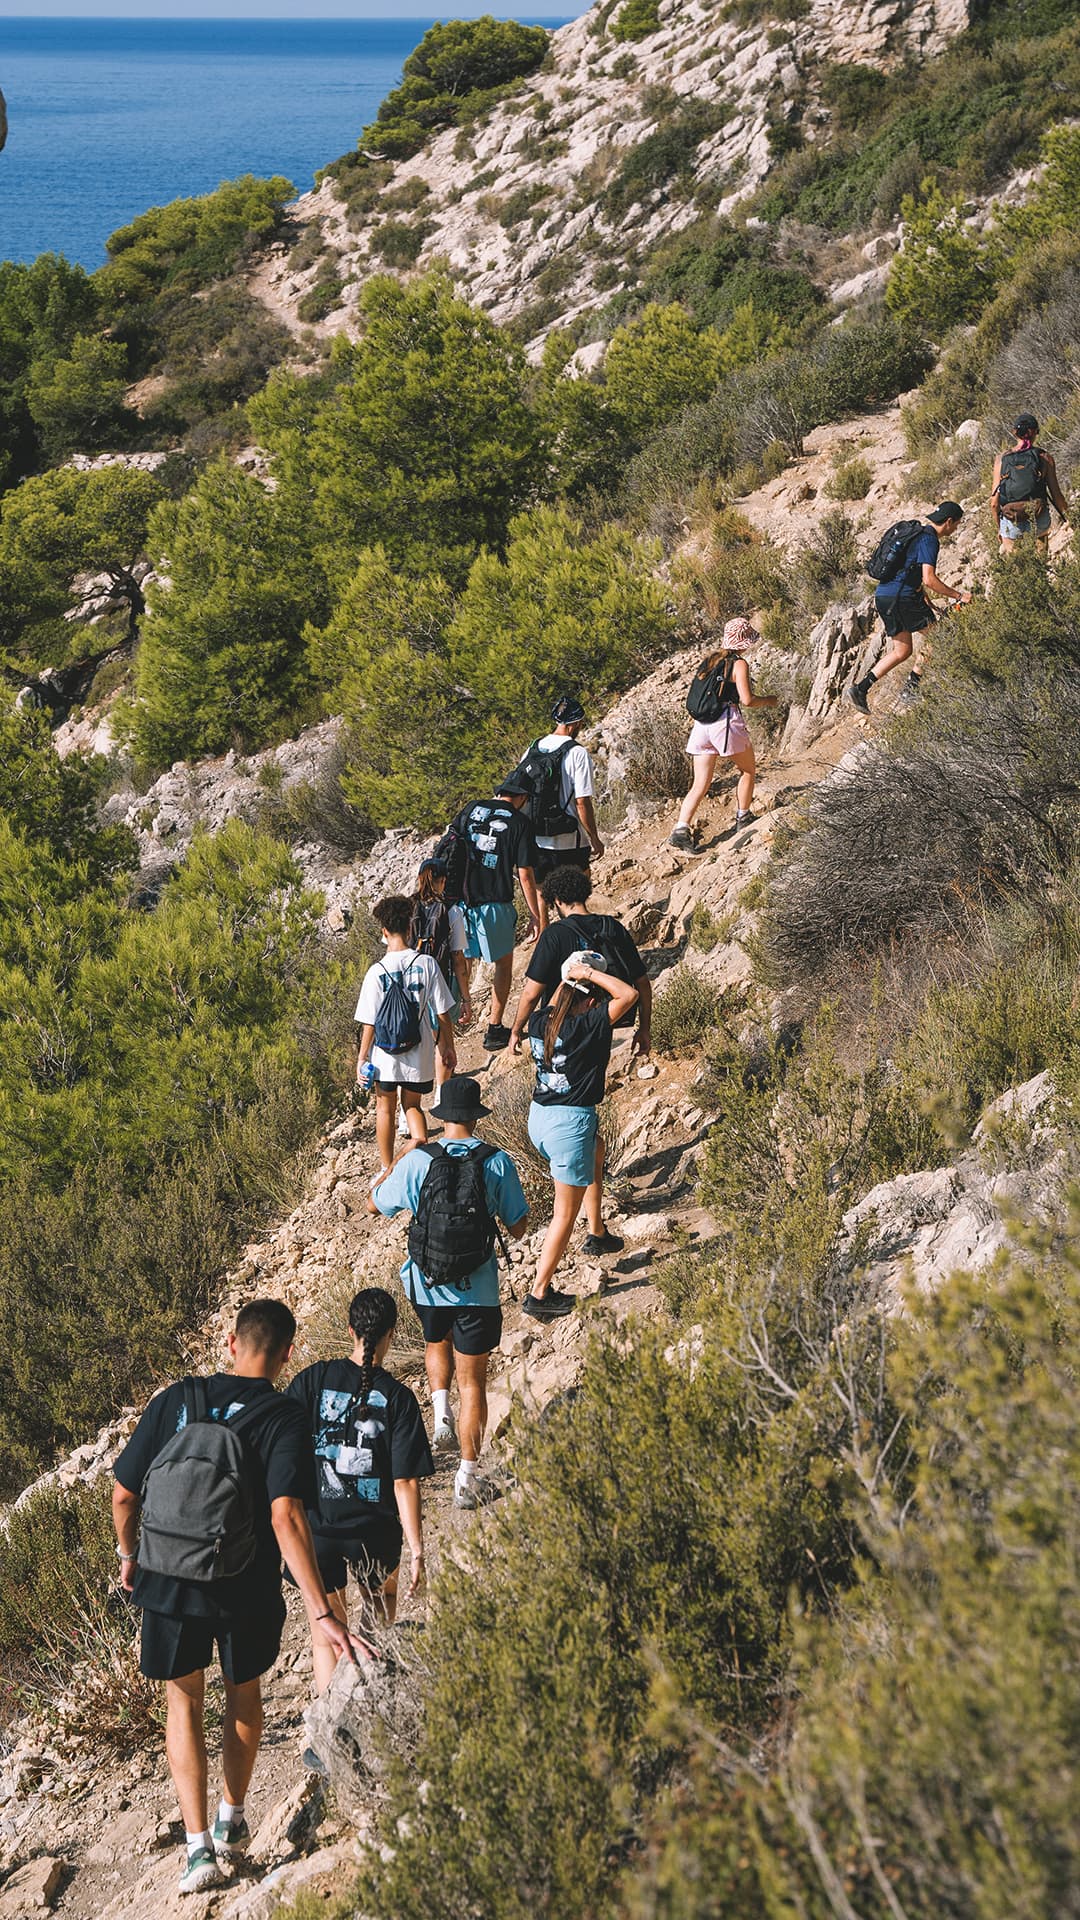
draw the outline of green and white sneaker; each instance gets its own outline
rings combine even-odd
[[[229,1862],[246,1851],[251,1842],[251,1834],[245,1817],[233,1822],[227,1822],[219,1817],[215,1820],[212,1830],[213,1849],[218,1862]]]
[[[206,1891],[225,1884],[225,1876],[222,1872],[213,1847],[201,1846],[187,1854],[186,1865],[179,1882],[179,1894],[184,1895]]]

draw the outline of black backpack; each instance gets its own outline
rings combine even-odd
[[[417,899],[414,905],[409,937],[410,945],[418,952],[434,958],[448,984],[452,983],[453,968],[450,941],[450,923],[447,908],[441,899],[424,902]]]
[[[726,708],[739,704],[739,694],[734,678],[734,664],[740,656],[733,651],[721,656],[718,662],[710,668],[708,659],[702,661],[695,674],[686,697],[686,708],[693,717],[703,724],[710,724],[720,719]]]
[[[421,1036],[421,1020],[419,1003],[407,991],[402,978],[402,969],[387,970],[379,969],[384,989],[374,1024],[374,1044],[387,1054],[394,1056],[407,1052],[419,1044]]]
[[[265,1410],[266,1401],[260,1394],[228,1421],[210,1417],[205,1382],[190,1378],[183,1382],[186,1423],[160,1450],[148,1468],[141,1490],[142,1506],[138,1566],[148,1572],[202,1583],[235,1577],[252,1563],[256,1552],[255,1495],[251,1456],[242,1439],[243,1430]]]
[[[908,548],[922,529],[924,523],[915,519],[895,523],[886,530],[865,563],[867,576],[881,584],[891,583],[901,571]]]
[[[462,1154],[448,1154],[440,1143],[423,1143],[413,1150],[428,1154],[432,1162],[422,1186],[408,1237],[408,1254],[429,1283],[469,1289],[472,1274],[493,1255],[497,1242],[507,1255],[505,1240],[489,1208],[483,1170],[485,1162],[499,1149],[482,1143]]]
[[[619,921],[608,915],[590,915],[588,936],[576,925],[574,930],[581,942],[582,950],[594,950],[602,954],[605,971],[629,985],[637,984],[622,956],[617,934],[622,931]],[[616,1023],[617,1028],[633,1027],[636,1023],[637,1011],[635,1006]]]
[[[533,791],[522,810],[532,825],[535,836],[552,837],[576,828],[577,822],[562,802],[562,772],[566,755],[576,742],[568,736],[552,749],[541,748],[539,740],[533,742],[514,772],[528,780]]]
[[[445,864],[447,870],[443,898],[446,904],[461,904],[464,898],[468,856],[468,843],[460,828],[459,820],[455,820],[449,826],[435,848],[435,856]]]
[[[1002,456],[1000,472],[1001,476],[998,496],[999,504],[1003,508],[1015,505],[1045,505],[1048,496],[1045,467],[1040,450],[1034,447],[1007,452]]]

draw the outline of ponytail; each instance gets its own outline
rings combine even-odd
[[[350,1305],[349,1316],[349,1328],[361,1347],[361,1388],[360,1401],[361,1411],[366,1409],[372,1389],[375,1351],[381,1340],[397,1326],[397,1307],[392,1295],[385,1289],[376,1287],[362,1290],[355,1295]]]
[[[426,905],[443,899],[437,888],[436,877],[430,867],[425,866],[419,873],[415,898],[418,904]]]

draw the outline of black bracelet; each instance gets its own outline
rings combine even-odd
[[[328,1618],[337,1618],[336,1614],[331,1609],[330,1611],[316,1617],[316,1623],[320,1622]]]

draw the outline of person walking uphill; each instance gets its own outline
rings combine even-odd
[[[424,1569],[420,1481],[435,1471],[416,1395],[384,1368],[399,1317],[394,1299],[384,1288],[367,1288],[356,1293],[349,1307],[348,1325],[352,1340],[352,1356],[316,1363],[294,1376],[286,1395],[300,1404],[314,1441],[317,1478],[316,1498],[308,1513],[318,1565],[332,1611],[344,1628],[348,1623],[347,1582],[350,1569],[360,1589],[363,1624],[394,1621],[403,1537],[410,1547],[410,1596],[419,1589]],[[332,1650],[320,1636],[312,1635],[315,1693],[328,1688],[336,1665]]]
[[[299,1588],[315,1642],[322,1642],[328,1671],[342,1655],[372,1651],[351,1637],[332,1609],[318,1567],[305,1509],[315,1504],[312,1440],[301,1408],[272,1390],[290,1352],[297,1325],[290,1310],[277,1300],[256,1300],[241,1309],[228,1345],[236,1373],[179,1381],[153,1398],[114,1465],[113,1512],[122,1585],[142,1610],[140,1669],[166,1686],[166,1753],[186,1831],[187,1853],[179,1891],[189,1895],[223,1883],[221,1867],[250,1843],[244,1806],[262,1731],[261,1677],[278,1658],[285,1615],[281,1583],[281,1555]],[[224,1792],[212,1830],[207,1817],[208,1763],[204,1723],[205,1673],[217,1645],[224,1680],[225,1706],[222,1738]]]
[[[499,1346],[502,1326],[496,1247],[499,1221],[511,1239],[520,1239],[526,1231],[527,1208],[518,1173],[509,1155],[484,1143],[476,1133],[477,1122],[487,1114],[476,1079],[457,1075],[444,1083],[432,1115],[443,1122],[444,1141],[408,1152],[373,1190],[368,1210],[392,1217],[405,1209],[413,1214],[408,1256],[401,1270],[402,1283],[421,1323],[426,1345],[426,1368],[435,1417],[435,1449],[452,1449],[460,1432],[460,1462],[455,1481],[454,1505],[470,1510],[484,1503],[494,1492],[476,1471],[487,1418],[486,1386],[490,1354]],[[459,1425],[456,1431],[449,1403],[452,1372],[456,1372],[459,1395]]]
[[[746,654],[759,643],[761,637],[750,621],[739,616],[725,623],[722,651],[711,654],[698,666],[687,697],[687,708],[695,719],[686,750],[693,760],[693,780],[668,843],[680,851],[694,852],[691,824],[714,779],[718,758],[731,758],[738,770],[736,829],[752,822],[751,806],[756,778],[756,755],[742,712],[745,707],[776,707],[776,697],[755,695]]]
[[[511,1046],[516,1051],[536,1006],[548,1000],[561,984],[563,962],[571,955],[591,951],[603,954],[603,969],[636,989],[636,1026],[631,1045],[631,1055],[646,1061],[651,1051],[652,984],[641,955],[629,933],[614,916],[585,911],[592,890],[588,872],[570,867],[559,867],[542,882],[541,896],[554,914],[554,921],[540,934],[527,968],[512,1029]]]
[[[537,1319],[550,1320],[572,1312],[575,1298],[551,1285],[584,1200],[589,1231],[585,1250],[596,1254],[621,1251],[623,1241],[608,1233],[603,1218],[601,1190],[606,1147],[599,1131],[597,1110],[604,1097],[613,1026],[632,1010],[638,990],[604,969],[602,954],[577,950],[562,963],[561,984],[547,1005],[536,1010],[528,1020],[529,1047],[536,1067],[536,1081],[528,1118],[529,1139],[550,1166],[555,1192],[553,1217],[544,1240],[533,1288],[524,1303],[524,1312]]]
[[[454,998],[434,958],[418,952],[408,943],[415,903],[407,896],[391,895],[376,903],[372,913],[388,948],[383,960],[372,965],[365,975],[354,1017],[360,1028],[357,1058],[358,1080],[370,1064],[375,1067],[376,1137],[382,1171],[389,1170],[394,1154],[396,1105],[399,1093],[413,1140],[426,1140],[426,1123],[420,1101],[434,1086],[436,1044],[446,1070],[451,1073],[457,1063],[450,1020]]]
[[[971,593],[946,585],[936,572],[941,543],[953,537],[963,517],[962,507],[954,501],[944,501],[922,521],[901,522],[888,529],[867,564],[870,575],[880,581],[875,593],[875,607],[893,644],[874,668],[848,689],[848,696],[861,713],[869,713],[868,695],[878,681],[912,656],[914,634],[925,632],[937,619],[927,596],[932,593],[954,604],[969,604]],[[914,690],[919,685],[919,674],[913,671],[909,683]]]
[[[991,501],[1002,553],[1013,552],[1025,535],[1034,534],[1038,550],[1044,555],[1048,552],[1051,502],[1064,523],[1069,511],[1057,475],[1056,464],[1052,456],[1036,445],[1040,425],[1032,414],[1021,414],[1015,422],[1013,447],[996,457],[994,468]]]
[[[501,1051],[509,1042],[509,1031],[502,1023],[513,975],[513,956],[517,935],[514,887],[515,871],[530,915],[529,939],[534,941],[539,932],[539,906],[535,877],[538,854],[531,825],[523,810],[533,791],[532,783],[517,770],[503,781],[491,800],[464,807],[451,823],[437,851],[459,883],[464,904],[467,934],[466,957],[471,964],[480,958],[492,962],[494,970],[490,1019],[483,1041],[485,1052]]]
[[[538,853],[536,877],[541,886],[539,911],[541,930],[548,925],[547,909],[541,882],[558,867],[579,867],[588,872],[592,857],[600,858],[605,850],[596,823],[594,800],[594,776],[591,755],[577,739],[586,718],[584,708],[573,695],[563,695],[553,706],[551,716],[554,730],[534,741],[517,770],[529,777],[533,790],[525,809],[533,827]]]

